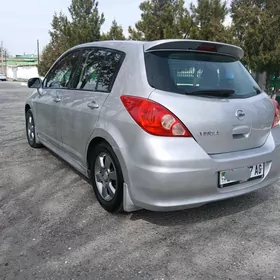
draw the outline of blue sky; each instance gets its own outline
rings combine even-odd
[[[49,39],[48,33],[54,12],[62,12],[67,13],[71,0],[0,0],[0,40],[4,40],[4,45],[11,54],[32,53],[36,53],[36,42],[39,38],[41,48],[48,43]],[[140,19],[140,15],[139,4],[144,0],[99,0],[99,10],[105,14],[106,21],[103,27],[103,31],[107,31],[110,27],[112,21],[115,18],[119,24],[121,24],[126,32],[128,26],[133,24]]]
[[[49,31],[53,15],[56,12],[61,12],[68,13],[68,7],[70,6],[71,0],[0,0],[0,40],[4,40],[4,45],[11,54],[30,53],[36,53],[36,42],[38,38],[40,41],[41,48],[48,43],[49,39],[48,31]],[[114,17],[126,30],[129,25],[133,25],[140,17],[139,5],[143,0],[99,0],[99,10],[105,14],[106,21],[103,27],[104,32],[109,29]]]
[[[41,49],[49,42],[49,35],[48,33],[54,12],[68,12],[67,8],[70,6],[71,0],[0,0],[0,40],[4,40],[4,45],[11,54],[36,53],[36,42],[39,38]],[[144,0],[99,0],[99,10],[105,14],[106,21],[102,31],[107,31],[110,27],[112,21],[115,18],[119,24],[123,26],[125,33],[127,33],[127,26],[132,25],[140,19],[140,15],[139,4]],[[185,0],[186,5],[189,5],[190,0]],[[194,4],[197,0],[193,0]]]

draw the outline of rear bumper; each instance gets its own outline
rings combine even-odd
[[[280,128],[274,128],[272,132],[269,136],[264,146],[256,149],[224,154],[210,156],[204,152],[194,140],[190,138],[186,149],[185,140],[179,139],[166,139],[164,140],[154,137],[154,140],[149,139],[149,145],[145,145],[145,140],[143,140],[141,153],[138,148],[133,152],[129,152],[121,151],[126,163],[127,175],[126,181],[130,198],[133,204],[137,207],[155,211],[170,211],[196,207],[211,202],[225,199],[242,195],[276,183],[280,175]],[[264,178],[221,189],[218,186],[218,172],[224,170],[235,168],[250,166],[261,162],[265,163],[265,174]]]

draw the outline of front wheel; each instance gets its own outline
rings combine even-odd
[[[91,156],[91,165],[90,163],[91,177],[92,185],[98,201],[105,210],[109,212],[119,212],[123,211],[123,182],[124,184],[123,176],[120,164],[117,157],[114,152],[112,148],[108,144],[104,142],[97,145],[94,150]]]
[[[36,132],[34,118],[31,109],[29,109],[26,114],[26,132],[27,138],[29,145],[33,148],[41,148],[42,146],[42,145],[37,143],[36,140]]]

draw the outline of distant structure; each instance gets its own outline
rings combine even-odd
[[[8,57],[6,58],[6,62],[7,66],[31,66],[38,65],[38,56],[34,54],[24,54],[22,55],[16,55],[13,57]]]
[[[24,80],[29,79],[29,78],[38,76],[38,56],[35,54],[19,54],[12,57],[6,57],[4,61],[5,66],[6,70],[6,74],[9,79],[18,80]]]

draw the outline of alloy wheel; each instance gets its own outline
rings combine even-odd
[[[94,173],[96,185],[99,193],[104,200],[107,201],[111,201],[114,197],[116,192],[117,182],[117,175],[116,168],[112,159],[107,153],[103,152],[96,157],[96,159],[94,169]]]
[[[27,131],[28,137],[31,143],[32,141],[32,144],[35,140],[35,128],[34,121],[32,115],[29,114],[28,116],[27,123]]]

